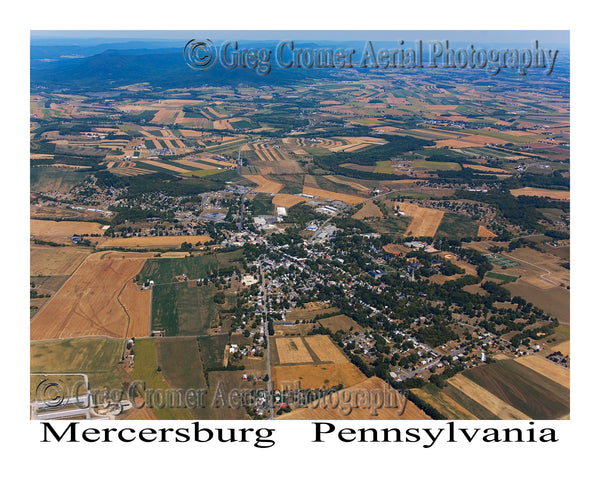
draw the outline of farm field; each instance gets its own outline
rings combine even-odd
[[[450,384],[494,415],[501,419],[527,420],[529,417],[494,395],[484,388],[461,374],[459,374],[447,380]]]
[[[317,320],[322,326],[329,329],[333,332],[337,332],[339,330],[348,331],[352,330],[356,332],[359,332],[363,330],[363,328],[351,318],[345,315],[338,315]]]
[[[195,281],[179,282],[169,284],[155,285],[152,289],[152,330],[164,330],[166,336],[189,335],[203,335],[208,333],[210,329],[218,326],[219,320],[218,312],[225,308],[231,308],[235,303],[235,294],[225,293],[226,302],[222,305],[217,304],[214,299],[215,295],[218,291],[213,285],[203,285],[197,286]]]
[[[428,384],[419,389],[412,389],[411,391],[420,398],[432,406],[448,419],[472,420],[476,420],[477,418],[474,414],[470,412],[463,406],[447,395],[433,384]]]
[[[302,337],[295,337],[293,338],[275,338],[275,343],[280,364],[312,363],[313,361],[312,357],[307,349]]]
[[[320,362],[331,362],[337,364],[349,363],[349,361],[346,357],[332,341],[329,336],[323,335],[313,335],[304,337],[305,341],[318,358]]]
[[[547,197],[554,200],[570,201],[570,192],[562,190],[555,190],[543,189],[531,187],[523,187],[525,188],[509,190],[513,196],[526,196]]]
[[[116,371],[123,349],[123,340],[103,338],[83,338],[79,339],[41,341],[32,342],[30,346],[30,372],[43,374],[72,373],[82,373],[88,375],[91,389],[99,389],[105,386],[116,388],[120,386],[120,376]],[[53,376],[47,378],[62,379],[69,386],[82,379],[81,377],[62,376],[58,377]],[[35,375],[31,378],[32,396],[37,385],[45,376],[41,375]]]
[[[462,373],[464,377],[476,383],[490,393],[527,416],[534,419],[557,419],[569,413],[569,390],[557,383],[529,368],[512,360],[501,360],[492,364],[473,368]],[[539,402],[542,397],[545,402]]]
[[[364,203],[361,209],[352,216],[352,218],[359,219],[361,220],[367,218],[383,218],[384,216],[379,207],[372,202],[373,201],[369,201]]]
[[[399,207],[400,210],[404,212],[406,216],[411,218],[411,221],[405,234],[417,237],[422,237],[426,236],[430,237],[434,237],[441,223],[444,216],[444,211],[421,207],[415,204],[400,202],[395,202],[394,205]]]
[[[71,275],[81,263],[91,252],[90,248],[72,246],[66,247],[52,247],[30,244],[30,276],[60,276]]]
[[[244,177],[258,185],[252,192],[259,193],[271,193],[275,194],[279,192],[283,188],[283,184],[269,179],[262,175],[244,175]]]
[[[192,245],[201,244],[211,240],[211,237],[207,235],[192,235],[188,236],[161,236],[135,237],[122,238],[124,237],[107,238],[99,244],[102,247],[115,247],[138,248],[168,247],[179,246],[185,242],[192,243]]]
[[[134,346],[135,356],[135,361],[134,366],[130,374],[130,378],[145,385],[145,391],[156,390],[166,391],[171,387],[163,376],[162,372],[158,370],[157,347],[157,343],[158,339],[137,339]],[[155,417],[160,420],[188,420],[192,418],[188,410],[181,408],[161,408],[153,406],[151,410]],[[132,399],[136,405],[142,407],[144,398]],[[139,410],[147,410],[149,406],[145,405]],[[143,394],[143,390],[139,393]]]
[[[306,195],[310,195],[318,197],[325,199],[337,200],[353,205],[357,204],[365,200],[365,198],[357,196],[333,192],[312,187],[304,186],[302,193]]]
[[[427,420],[431,418],[411,402],[402,397],[399,392],[389,389],[388,385],[381,379],[377,377],[371,377],[349,388],[344,389],[337,393],[340,399],[339,408],[323,408],[323,403],[319,404],[318,401],[310,404],[305,408],[297,408],[276,418],[283,420],[389,420]],[[390,395],[387,405],[376,411],[360,407],[360,399],[367,395],[367,391],[374,395],[376,391],[381,395]],[[343,398],[349,398],[348,405],[344,409]],[[333,395],[333,405],[337,396]]]
[[[39,239],[60,242],[67,242],[71,243],[71,237],[76,234],[81,235],[87,234],[88,235],[94,234],[101,235],[104,233],[104,225],[94,222],[64,221],[40,220],[30,219],[30,235]]]
[[[31,322],[30,334],[32,340],[73,338],[98,335],[116,338],[125,338],[131,325],[146,321],[143,317],[147,309],[136,310],[136,305],[145,303],[143,299],[136,294],[128,296],[131,310],[125,311],[119,299],[123,290],[143,266],[145,259],[138,257],[115,256],[105,253],[96,253],[88,257],[65,283],[57,293],[38,313]],[[140,296],[145,294],[139,291]]]
[[[282,385],[291,384],[296,384],[299,380],[301,388],[312,389],[326,387],[330,387],[341,384],[345,387],[352,386],[362,381],[366,378],[357,367],[350,363],[343,364],[283,365],[271,366],[272,377],[274,388],[278,389],[283,388]]]
[[[515,361],[531,369],[552,380],[565,388],[570,389],[570,370],[562,367],[546,359],[536,355],[528,355],[517,358]],[[559,344],[556,349],[567,355],[569,354],[568,349],[566,352],[561,349]]]
[[[306,198],[300,197],[295,195],[285,194],[281,194],[277,193],[272,199],[272,203],[276,206],[288,208],[293,206],[299,203],[306,201]]]
[[[208,278],[211,273],[217,273],[225,269],[230,269],[232,266],[239,265],[238,262],[241,258],[241,251],[237,251],[218,253],[209,253],[201,255],[187,256],[177,258],[169,257],[157,258],[148,258],[139,274],[139,278],[143,281],[150,279],[154,281],[155,285],[177,282],[177,277],[184,274],[190,279]]]

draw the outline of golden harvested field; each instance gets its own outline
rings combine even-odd
[[[105,336],[115,338],[125,338],[130,324],[134,326],[141,322],[148,322],[148,309],[138,307],[151,298],[143,292],[128,292],[126,298],[129,306],[126,313],[118,298],[124,288],[141,269],[148,254],[135,255],[98,252],[88,257],[65,283],[57,293],[40,311],[33,319],[30,326],[30,340],[74,338],[88,336]]]
[[[546,359],[536,355],[528,355],[517,358],[515,361],[554,381],[555,382],[569,389],[570,387],[570,370],[560,366]]]
[[[337,200],[353,205],[357,204],[365,200],[365,198],[352,195],[338,193],[311,187],[303,186],[303,194],[315,196],[320,197],[326,199]]]
[[[75,246],[61,247],[38,246],[32,244],[30,247],[30,276],[62,276],[71,275],[81,263],[89,254],[90,250]]]
[[[513,196],[528,196],[547,197],[554,200],[570,201],[570,192],[566,191],[554,190],[537,188],[533,187],[523,187],[525,188],[509,190]]]
[[[218,130],[232,130],[233,128],[227,119],[223,120],[224,119],[220,119],[218,120],[214,120],[213,123],[214,128]]]
[[[383,218],[384,216],[379,207],[371,201],[364,203],[361,209],[352,216],[352,218],[361,220],[365,218],[372,218],[374,217],[379,218]]]
[[[296,337],[292,338],[275,338],[277,352],[279,359],[280,364],[306,363],[312,363],[313,360],[302,339],[302,337]]]
[[[246,178],[254,183],[258,184],[258,187],[251,191],[258,193],[277,193],[284,185],[278,182],[270,180],[264,176],[260,175],[242,175]]]
[[[179,129],[179,130],[184,137],[200,137],[204,135],[206,134],[200,131],[185,129]]]
[[[179,167],[174,166],[169,164],[163,163],[157,161],[141,159],[142,160],[138,159],[138,161],[151,165],[169,170],[179,173],[185,173],[189,171],[189,170]],[[160,146],[156,148],[162,148],[162,146]]]
[[[136,284],[132,282],[127,282],[118,299],[125,310],[129,318],[129,322],[126,335],[127,338],[134,337],[147,337],[150,333],[151,294],[151,290],[139,290]]]
[[[64,240],[70,240],[71,235],[80,234],[103,234],[104,232],[102,224],[94,222],[62,221],[42,220],[30,219],[30,235],[39,238],[52,238]]]
[[[172,122],[174,118],[180,110],[166,109],[160,109],[155,115],[151,121],[151,123],[155,123],[164,124]]]
[[[174,161],[178,163],[196,169],[212,169],[215,167],[206,164],[204,163],[197,162],[190,160],[176,160]]]
[[[329,336],[323,335],[312,335],[303,338],[314,353],[315,353],[321,362],[332,362],[338,364],[348,363],[350,361],[341,352],[336,345],[333,344]]]
[[[323,177],[325,178],[339,184],[347,185],[361,192],[365,192],[366,193],[371,192],[369,188],[356,182],[341,179],[333,175],[327,175]]]
[[[448,380],[449,383],[454,386],[495,415],[501,419],[529,420],[530,418],[521,412],[505,402],[474,382],[460,374],[458,374]]]
[[[203,243],[211,240],[211,237],[207,235],[196,235],[194,236],[163,236],[141,237],[117,238],[108,238],[100,245],[103,247],[138,247],[142,248],[147,247],[156,247],[163,246],[168,247],[175,246],[179,246],[184,242],[192,243],[194,245],[199,242]]]
[[[495,238],[497,234],[495,234],[485,227],[480,225],[479,227],[477,236],[486,239]]]
[[[345,387],[353,386],[362,381],[366,378],[354,364],[350,363],[343,364],[296,365],[282,366],[275,366],[271,368],[274,388],[279,389],[284,385],[292,383],[296,384],[300,381],[300,387],[310,389],[335,386],[341,384]]]
[[[435,235],[444,215],[443,211],[434,209],[421,207],[415,204],[403,202],[394,202],[394,205],[398,205],[405,215],[412,218],[412,220],[407,230],[406,235],[412,235],[418,237],[424,237],[422,236],[433,237]]]
[[[570,355],[570,340],[568,340],[563,342],[552,347],[553,352],[554,351],[560,351],[562,354],[571,356]]]
[[[294,195],[286,194],[277,194],[273,197],[272,202],[275,206],[284,207],[291,207],[306,200],[305,198]]]
[[[211,163],[222,167],[234,167],[237,165],[233,162],[229,162],[224,160],[219,160],[215,159],[208,155],[201,155],[200,158],[203,162]]]
[[[296,408],[292,412],[276,417],[282,420],[430,420],[431,418],[411,402],[402,397],[400,393],[392,389],[381,379],[374,376],[363,381],[349,388],[344,389],[333,395],[330,401],[316,401],[304,408]],[[381,408],[372,408],[373,405],[377,405],[377,397],[388,399],[380,402]],[[363,404],[371,398],[370,406]],[[340,403],[336,405],[338,398]]]
[[[468,168],[479,171],[484,172],[496,173],[503,174],[509,174],[511,173],[503,169],[481,165],[470,164],[466,164],[465,163],[464,168]]]
[[[471,420],[477,420],[477,417],[471,413],[461,405],[441,391],[434,395],[422,389],[412,389],[411,391],[420,398],[435,408],[447,418]]]

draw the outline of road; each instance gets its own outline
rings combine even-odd
[[[267,390],[269,394],[269,419],[274,419],[273,393],[274,391],[271,371],[270,350],[269,322],[268,319],[268,297],[265,282],[265,277],[261,261],[260,268],[260,273],[262,281],[263,297],[263,307],[265,312],[264,316],[265,326],[265,337],[267,354],[266,356],[268,380],[267,385]]]

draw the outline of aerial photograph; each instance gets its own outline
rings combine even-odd
[[[387,420],[570,420],[570,36],[567,30],[371,31],[84,31],[30,30],[29,88],[30,418],[36,420]]]

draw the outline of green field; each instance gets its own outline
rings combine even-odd
[[[152,389],[165,391],[171,387],[165,380],[158,368],[156,342],[159,339],[138,339],[134,344],[135,360],[134,367],[130,377],[137,382],[143,382],[145,385],[145,391],[148,392]],[[152,408],[153,412],[159,420],[191,419],[191,417],[188,411],[183,409]],[[136,399],[136,404],[141,405],[141,399]]]
[[[431,170],[453,170],[457,171],[461,170],[460,164],[453,162],[442,162],[421,160],[417,160],[412,163],[413,168]]]
[[[185,173],[181,173],[181,176],[188,177],[193,177],[200,178],[216,174],[222,172],[222,169],[215,168],[213,169],[202,169],[190,171]]]
[[[224,308],[230,308],[235,304],[236,294],[225,295],[227,300],[225,304],[217,304],[214,300],[215,294],[219,291],[212,284],[197,286],[195,281],[154,286],[152,296],[152,329],[164,329],[167,336],[186,335],[202,335],[207,333],[208,329],[217,327],[219,323],[218,313]]]
[[[439,227],[436,233],[436,237],[440,237],[442,236],[457,239],[472,237],[476,237],[478,232],[478,225],[469,216],[462,214],[450,212],[446,212],[443,217]]]
[[[517,277],[494,272],[487,272],[486,276],[490,278],[496,279],[507,282],[515,282],[517,279]]]
[[[197,338],[197,347],[199,350],[203,364],[207,370],[218,370],[223,368],[224,352],[225,347],[229,342],[229,335],[213,335],[211,336],[202,336]]]
[[[262,193],[257,193],[252,202],[252,207],[253,215],[257,216],[260,215],[273,215],[275,212],[275,208],[272,202],[272,196],[268,194]]]
[[[40,167],[30,167],[30,190],[36,192],[42,192],[59,191],[63,193],[69,192],[74,186],[82,181],[87,177],[88,173],[74,170],[67,170],[54,167]]]
[[[499,398],[533,419],[557,419],[569,413],[570,394],[568,389],[540,374],[512,360],[504,360],[467,370],[461,374],[478,384]]]
[[[91,389],[99,389],[105,386],[117,389],[120,385],[120,376],[115,372],[120,361],[123,350],[123,340],[102,338],[82,338],[75,339],[33,342],[30,347],[30,372],[35,373],[82,373],[88,375]],[[34,374],[31,378],[31,393],[35,392],[35,387],[45,377]],[[79,381],[82,377],[65,376],[60,378],[64,380],[67,385],[71,386],[74,382]]]
[[[219,253],[212,253],[198,256],[179,258],[153,258],[146,261],[139,275],[139,281],[144,281],[147,279],[154,279],[155,285],[176,282],[179,275],[186,274],[189,279],[207,278],[212,273],[218,273],[224,269],[229,270],[238,263],[242,255],[241,249],[235,251]]]
[[[393,173],[393,169],[391,166],[391,161],[387,160],[389,161],[378,161],[376,162],[375,173],[384,173],[389,174]]]
[[[159,338],[156,345],[157,360],[161,367],[161,373],[170,386],[175,389],[192,390],[207,389],[207,384],[202,360],[196,338]],[[189,412],[194,418],[205,419],[210,418],[210,398],[205,394],[197,408],[191,402]]]

